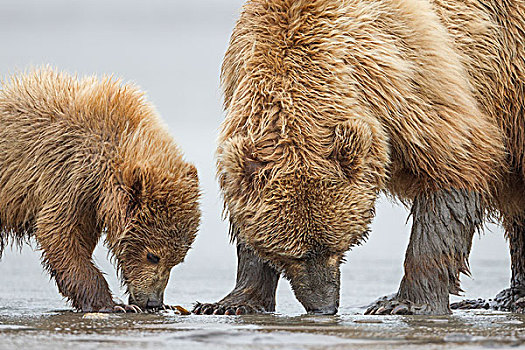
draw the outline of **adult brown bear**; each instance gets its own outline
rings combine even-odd
[[[125,306],[129,310],[162,307],[164,290],[172,267],[182,262],[195,237],[200,220],[198,179],[195,167],[183,160],[182,154],[166,131],[153,107],[135,87],[112,79],[97,80],[93,77],[79,79],[47,68],[16,75],[4,83],[0,93],[0,254],[10,240],[20,244],[27,238],[34,237],[42,254],[43,264],[55,280],[61,294],[70,300],[74,308],[83,311],[116,311],[124,309],[114,302],[106,281],[92,260],[92,253],[102,234],[106,235],[105,242],[114,256],[133,307]]]
[[[227,115],[219,137],[218,174],[233,238],[237,241],[239,262],[236,289],[216,304],[197,304],[194,313],[239,313],[275,310],[275,289],[281,273],[289,279],[296,296],[308,312],[334,314],[339,304],[339,266],[346,251],[366,238],[378,192],[386,191],[412,207],[413,226],[405,263],[405,274],[397,294],[368,309],[369,313],[449,314],[449,293],[460,293],[459,274],[468,272],[468,260],[473,234],[481,226],[485,213],[500,214],[510,240],[512,259],[512,288],[507,297],[510,309],[515,309],[516,292],[525,286],[525,188],[524,184],[525,116],[525,2],[521,0],[374,0],[252,0],[247,2],[233,33],[223,66],[222,77]]]

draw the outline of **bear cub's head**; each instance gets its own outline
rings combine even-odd
[[[114,210],[114,218],[108,218],[111,223],[107,237],[108,245],[115,259],[123,282],[129,295],[129,304],[136,305],[144,309],[159,308],[163,306],[163,296],[172,268],[183,261],[195,238],[200,221],[199,198],[199,185],[196,168],[191,164],[183,162],[178,170],[169,172],[151,165],[123,164],[114,180],[112,199]]]

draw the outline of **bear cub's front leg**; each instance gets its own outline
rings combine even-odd
[[[39,247],[42,251],[42,262],[55,280],[60,293],[70,301],[75,309],[84,312],[139,312],[136,307],[124,305],[117,305],[114,301],[107,283],[99,269],[95,266],[91,257],[98,240],[98,236],[94,227],[79,227],[79,223],[72,223],[73,219],[69,220],[66,213],[61,212],[59,208],[49,208],[43,210],[37,220],[35,234]],[[85,222],[95,222],[94,219]]]
[[[462,190],[443,190],[433,194],[420,196],[415,199],[412,208],[413,224],[410,240],[405,259],[405,273],[398,292],[392,297],[386,297],[379,300],[369,307],[365,314],[416,314],[437,315],[450,314],[449,299],[449,294],[458,295],[461,291],[459,277],[460,273],[469,274],[468,259],[474,233],[481,225],[483,213],[481,206],[479,195]]]
[[[196,303],[192,313],[201,314],[236,315],[275,311],[275,297],[277,285],[280,275],[274,268],[260,259],[252,250],[242,243],[237,243],[237,249],[238,261],[236,286],[229,294],[220,301],[212,304],[202,303]]]

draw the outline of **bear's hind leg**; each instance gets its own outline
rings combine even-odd
[[[511,265],[512,275],[510,288],[504,290],[495,297],[492,307],[497,310],[525,313],[525,218],[516,218],[505,223],[506,234],[509,244],[511,259]]]
[[[414,201],[412,209],[413,223],[410,240],[405,259],[405,274],[402,280],[398,293],[391,298],[380,299],[367,310],[365,314],[424,314],[441,315],[450,313],[449,300],[449,294],[458,295],[461,291],[459,277],[460,273],[469,274],[468,261],[474,233],[481,226],[483,214],[479,195],[471,192],[456,190],[443,190],[436,193],[417,197]]]
[[[487,300],[481,299],[464,300],[451,305],[451,309],[493,309],[503,311],[525,313],[525,218],[505,218],[504,223],[506,234],[509,244],[511,259],[511,265],[512,275],[510,288],[504,290],[497,294],[495,298]]]
[[[275,296],[277,285],[280,275],[274,268],[260,259],[252,250],[242,243],[238,242],[237,247],[238,262],[236,286],[229,294],[220,301],[216,303],[210,304],[197,303],[192,311],[196,314],[219,314],[234,315],[264,312],[271,312],[275,311]]]

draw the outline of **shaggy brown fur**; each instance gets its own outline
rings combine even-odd
[[[153,107],[135,87],[110,78],[100,81],[93,77],[79,79],[47,68],[16,75],[4,83],[0,96],[0,254],[9,240],[20,243],[26,238],[34,237],[42,253],[43,264],[55,279],[60,292],[72,302],[73,307],[82,311],[111,310],[115,305],[105,279],[92,260],[92,253],[102,234],[106,234],[105,242],[116,259],[122,279],[130,295],[130,303],[143,307],[162,307],[164,290],[172,267],[182,262],[195,237],[200,217],[198,205],[199,192],[196,168],[182,159],[181,153],[161,123]]]
[[[480,214],[483,210],[500,211],[505,217],[525,214],[523,156],[525,148],[524,82],[525,68],[524,30],[525,1],[393,0],[372,1],[350,0],[250,0],[245,6],[233,34],[224,62],[222,76],[227,116],[219,138],[218,175],[235,239],[248,245],[269,264],[289,278],[298,298],[309,311],[316,311],[324,297],[332,304],[319,306],[333,312],[339,297],[330,296],[328,290],[338,290],[338,267],[345,252],[365,238],[372,217],[377,194],[384,190],[408,204],[416,200],[412,245],[413,257],[407,251],[406,281],[418,281],[407,288],[420,289],[415,293],[398,293],[410,302],[431,304],[424,313],[448,312],[448,292],[459,293],[459,272],[468,272],[467,260],[473,231],[481,224]],[[422,274],[441,286],[446,297],[434,295],[426,298]],[[256,300],[237,298],[236,304],[259,304]],[[227,298],[218,304],[223,307],[232,302]],[[325,288],[324,296],[314,291]]]

